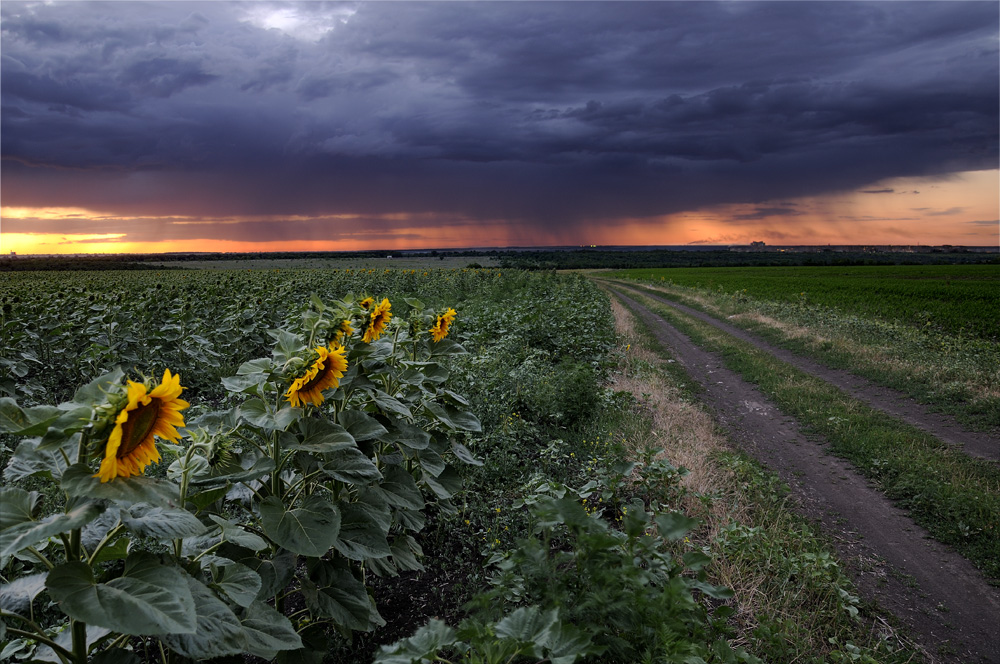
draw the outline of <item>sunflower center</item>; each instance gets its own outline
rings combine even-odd
[[[155,425],[161,405],[161,400],[153,397],[148,405],[140,405],[134,410],[128,413],[128,419],[122,425],[122,441],[116,454],[117,458],[124,458],[148,438]]]
[[[304,392],[308,391],[321,382],[329,372],[329,369],[324,366],[320,366],[317,371],[316,375],[311,379],[302,385],[299,389],[300,392]]]

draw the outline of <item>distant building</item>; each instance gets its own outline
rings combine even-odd
[[[765,247],[766,243],[763,241],[752,241],[750,244],[751,247]]]
[[[14,259],[15,257],[16,259],[16,253],[15,251],[11,251],[10,254],[10,258]]]

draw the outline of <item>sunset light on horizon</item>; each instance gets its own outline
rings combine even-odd
[[[2,200],[0,204],[0,254],[43,254],[390,250],[481,247],[612,245],[848,244],[997,246],[1000,236],[1000,171],[998,167],[998,4],[982,2],[457,2],[339,3],[119,2],[107,4],[5,1],[2,6]]]

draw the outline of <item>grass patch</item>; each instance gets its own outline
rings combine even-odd
[[[910,511],[912,517],[938,540],[952,546],[980,569],[992,584],[1000,581],[1000,469],[990,462],[971,458],[946,446],[930,434],[871,408],[818,378],[813,377],[711,326],[644,297],[649,307],[702,346],[721,354],[728,367],[759,387],[774,400],[783,411],[799,420],[809,433],[820,435],[829,441],[833,453],[849,460],[888,496]]]

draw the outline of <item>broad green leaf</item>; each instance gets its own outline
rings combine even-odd
[[[712,562],[712,558],[700,551],[689,551],[683,555],[684,566],[693,571],[698,571],[707,565]]]
[[[450,466],[447,466],[436,478],[426,472],[422,474],[422,479],[438,498],[446,499],[461,491],[463,484],[461,476]]]
[[[283,366],[291,357],[300,355],[307,350],[306,342],[298,335],[281,328],[276,334],[272,333],[276,340],[276,344],[272,352],[274,359],[274,363],[278,366]]]
[[[283,431],[288,428],[290,424],[302,418],[305,411],[303,408],[294,408],[290,406],[284,406],[277,411],[274,418],[274,425],[277,430]]]
[[[355,410],[347,410],[339,413],[338,418],[340,425],[344,427],[356,441],[364,441],[379,438],[389,432],[376,420],[364,412]]]
[[[257,534],[247,531],[240,525],[224,519],[213,514],[208,517],[222,528],[222,539],[230,542],[238,546],[255,551],[260,551],[267,547],[267,543]]]
[[[45,587],[47,572],[43,572],[17,578],[7,584],[0,586],[0,609],[10,612],[28,616],[30,612],[29,608],[31,603],[35,598]]]
[[[16,448],[13,459],[4,471],[4,478],[9,481],[16,481],[33,476],[39,476],[59,479],[62,474],[68,466],[62,452],[66,453],[71,459],[76,456],[77,441],[71,438],[62,448],[42,450],[38,450],[39,443],[37,439],[24,440]]]
[[[94,644],[108,635],[112,631],[106,628],[93,625],[87,625],[86,632],[86,643],[88,651]],[[41,645],[32,657],[31,661],[50,662],[57,664],[62,664],[63,660],[50,647]],[[54,642],[72,653],[72,642],[73,634],[71,629],[65,629],[55,635]],[[94,664],[102,661],[106,664],[121,664],[131,661],[127,659],[121,660],[113,660],[103,659],[99,656],[90,656],[87,664]]]
[[[276,496],[269,496],[260,503],[261,522],[265,533],[275,542],[284,548],[306,556],[317,557],[323,556],[336,542],[341,525],[341,515],[333,505],[318,496],[309,496],[300,507],[288,510]]]
[[[458,343],[450,339],[445,338],[438,342],[433,342],[429,344],[432,357],[439,356],[466,354],[466,349]]]
[[[217,587],[236,604],[242,607],[248,607],[254,601],[262,586],[261,577],[251,569],[239,563],[217,568],[217,573],[214,580]]]
[[[376,465],[355,446],[341,448],[325,455],[326,459],[322,465],[328,475],[340,481],[350,484],[364,484],[377,481],[383,477]]]
[[[166,475],[169,480],[180,483],[183,478],[186,472],[190,479],[206,476],[211,472],[211,467],[208,460],[203,456],[194,454],[189,457],[183,455],[177,459],[168,467]]]
[[[265,401],[259,398],[251,398],[239,406],[239,415],[251,425],[270,431],[277,429],[273,411]]]
[[[70,497],[84,497],[100,499],[126,504],[143,503],[161,507],[177,507],[179,500],[179,489],[177,485],[167,481],[143,476],[119,477],[103,484],[91,468],[84,464],[75,464],[64,472],[61,481],[61,487]]]
[[[77,528],[81,528],[98,516],[105,508],[97,503],[84,503],[72,509],[68,512],[53,514],[39,521],[24,522],[0,531],[0,559],[13,555],[24,549],[61,533],[67,533]]]
[[[431,446],[418,452],[417,457],[422,470],[434,477],[439,476],[448,466],[438,451]]]
[[[73,399],[73,403],[81,405],[92,406],[104,403],[107,394],[114,386],[121,385],[124,377],[124,372],[119,368],[115,368],[114,370],[95,379],[89,383],[79,388],[75,393]]]
[[[348,504],[354,508],[362,510],[370,520],[374,522],[382,532],[388,533],[392,522],[390,507],[385,494],[378,485],[368,487],[362,487],[358,490],[356,499]]]
[[[302,418],[298,425],[302,438],[293,443],[282,445],[286,449],[304,451],[312,453],[321,454],[332,452],[348,447],[354,447],[355,442],[353,437],[341,426],[324,419],[310,418]]]
[[[270,661],[274,658],[277,651],[297,649],[303,647],[302,640],[287,617],[279,613],[273,607],[258,601],[251,603],[241,621],[244,631],[244,640],[246,652]]]
[[[54,421],[50,423],[38,446],[39,451],[60,447],[74,434],[90,424],[93,411],[90,406],[82,406],[71,410],[65,411]]]
[[[125,575],[102,584],[96,583],[91,568],[83,562],[72,562],[57,566],[49,573],[46,583],[49,594],[66,614],[74,619],[123,633],[137,635],[149,634],[190,633],[196,629],[195,602],[187,588],[186,576],[176,568],[160,565],[147,554],[143,557],[131,556],[127,562]]]
[[[370,628],[369,616],[371,608],[369,595],[363,583],[354,578],[349,569],[321,560],[310,573],[310,578],[303,582],[303,595],[308,609],[316,616],[334,620],[337,624],[353,630],[366,630]]]
[[[193,659],[206,659],[241,653],[245,642],[243,628],[235,614],[206,586],[192,577],[185,575],[183,581],[194,601],[194,608],[190,615],[195,624],[195,629],[184,633],[175,633],[162,636],[162,641],[183,656]]]
[[[458,459],[468,464],[475,466],[482,466],[483,462],[476,458],[470,450],[464,445],[456,441],[452,441],[452,450]]]
[[[448,404],[439,404],[432,401],[428,401],[423,404],[426,414],[442,423],[447,427],[452,429],[475,432],[481,432],[481,425],[478,419],[471,413],[465,411],[461,411]]]
[[[244,393],[256,395],[260,395],[259,388],[267,379],[267,375],[260,373],[253,373],[249,374],[223,377],[221,381],[224,387],[231,393]]]
[[[186,538],[204,533],[207,529],[193,514],[185,510],[174,508],[155,507],[145,503],[139,503],[121,511],[121,517],[123,524],[130,530],[138,535],[150,537],[161,541]]]
[[[602,646],[596,646],[590,642],[593,635],[573,625],[558,621],[551,629],[543,645],[543,655],[553,664],[571,664],[589,655],[601,655],[606,649]]]
[[[516,642],[526,644],[536,644],[545,643],[549,638],[551,630],[558,620],[558,609],[542,612],[536,607],[532,606],[519,608],[496,624],[495,629],[496,636],[502,639],[510,639]]]
[[[340,503],[342,517],[339,535],[334,545],[337,550],[350,560],[364,561],[371,558],[383,558],[390,555],[391,551],[386,538],[388,530],[381,527],[378,519],[371,514],[364,506],[350,503]]]
[[[394,538],[391,548],[393,562],[400,570],[407,571],[419,571],[424,569],[423,565],[419,562],[418,556],[422,556],[422,549],[415,539],[407,535],[407,536]]]
[[[264,600],[272,597],[286,588],[293,578],[298,557],[290,551],[282,551],[271,560],[264,560],[254,557],[243,558],[240,562],[258,573],[262,581],[262,586],[257,599]]]
[[[0,487],[0,530],[4,530],[14,525],[33,520],[33,515],[38,503],[39,493],[34,491],[29,492],[19,487]]]
[[[713,585],[702,581],[692,580],[689,587],[699,590],[706,595],[715,599],[731,599],[734,595],[733,590],[727,587]]]
[[[109,531],[118,525],[120,520],[120,509],[116,506],[110,506],[99,516],[88,524],[81,532],[81,544],[88,551],[92,551],[102,541]]]
[[[422,627],[412,636],[388,646],[381,646],[373,664],[411,664],[415,662],[434,661],[439,651],[454,645],[457,639],[455,630],[448,626],[442,621],[435,618]]]
[[[412,450],[422,450],[427,448],[430,443],[431,435],[418,426],[401,421],[395,422],[395,432],[394,442]]]
[[[200,511],[213,504],[225,496],[227,491],[226,487],[220,487],[196,493],[187,497],[188,503],[194,506],[196,511]]]
[[[672,541],[679,540],[698,525],[699,521],[696,519],[690,518],[679,512],[671,512],[663,514],[658,514],[655,519],[659,532],[660,536]]]
[[[384,478],[378,487],[388,502],[395,507],[416,510],[422,510],[426,505],[412,475],[399,465],[385,467]]]
[[[7,433],[20,437],[43,435],[52,423],[64,412],[56,406],[39,406],[21,409],[13,398],[3,396],[0,400],[0,432]]]
[[[407,418],[412,418],[411,412],[406,406],[395,398],[377,389],[373,396],[374,401],[385,413],[392,413]]]

